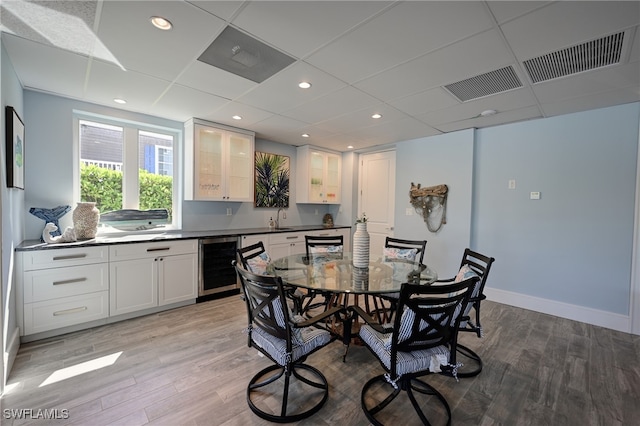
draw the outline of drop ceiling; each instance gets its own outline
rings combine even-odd
[[[369,149],[402,141],[475,127],[479,128],[640,101],[640,1],[470,1],[39,1],[2,0],[1,7],[2,42],[23,88],[183,122],[193,117],[255,131],[258,138],[293,145],[311,144],[340,151]],[[242,33],[293,59],[291,64],[259,83],[197,60],[226,28]],[[599,56],[592,46],[608,45],[609,38],[617,40],[615,60],[586,67],[580,54]],[[535,83],[526,66],[557,66],[558,58],[569,62],[570,73],[543,69],[551,77]],[[148,23],[151,16],[162,16],[174,24],[171,31],[161,31]],[[251,67],[255,58],[248,54],[238,60]],[[299,89],[300,81],[311,82],[311,89]],[[123,107],[113,103],[114,97],[128,101]],[[462,87],[465,96],[456,96],[455,89]]]

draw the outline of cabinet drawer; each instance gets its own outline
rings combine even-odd
[[[24,334],[28,335],[32,334],[83,323],[95,320],[107,318],[109,309],[109,291],[103,291],[80,296],[75,296],[40,302],[28,303],[24,305],[24,323],[25,327]]]
[[[167,255],[171,255],[197,253],[198,249],[198,241],[194,239],[192,240],[179,240],[145,243],[119,244],[110,246],[110,260],[127,260],[143,258],[150,258]]]
[[[299,242],[303,243],[305,242],[304,233],[279,233],[277,234],[273,234],[269,235],[269,245],[281,244],[286,243],[295,243]]]
[[[108,263],[43,270],[28,271],[24,273],[24,303],[29,303],[64,297],[109,290]]]
[[[108,262],[108,247],[103,247],[93,246],[91,247],[83,247],[52,249],[35,251],[23,252],[23,267],[24,271],[81,265],[93,263]]]

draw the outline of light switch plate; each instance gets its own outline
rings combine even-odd
[[[530,192],[530,199],[533,200],[539,200],[541,196],[541,193],[539,192]]]
[[[516,187],[516,180],[514,179],[510,179],[508,182],[508,189],[515,189]]]

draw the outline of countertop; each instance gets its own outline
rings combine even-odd
[[[24,251],[54,249],[88,246],[96,246],[106,244],[124,244],[140,242],[151,242],[169,240],[233,237],[239,237],[245,235],[313,231],[326,229],[343,228],[350,228],[350,226],[341,226],[337,225],[332,228],[327,228],[321,225],[305,225],[301,226],[290,226],[277,229],[271,229],[267,227],[257,228],[247,228],[220,230],[194,231],[168,230],[170,231],[155,230],[151,230],[143,232],[122,234],[112,234],[103,236],[99,236],[94,239],[67,243],[55,243],[53,244],[43,243],[38,240],[26,240],[14,249],[17,251]]]

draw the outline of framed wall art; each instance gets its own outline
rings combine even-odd
[[[7,174],[7,186],[15,188],[24,189],[24,160],[25,138],[25,128],[23,122],[13,107],[7,105],[6,110],[6,152]]]
[[[290,183],[290,158],[286,156],[255,151],[255,207],[281,207],[285,208],[289,207]]]

